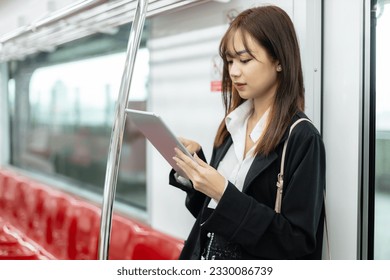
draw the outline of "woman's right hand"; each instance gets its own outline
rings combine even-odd
[[[178,137],[178,139],[184,146],[189,152],[192,156],[193,155],[201,149],[201,146],[197,142],[187,139],[180,137]]]

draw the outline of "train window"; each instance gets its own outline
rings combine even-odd
[[[390,259],[390,167],[390,84],[388,78],[388,66],[390,63],[390,39],[388,35],[390,31],[390,3],[385,1],[378,1],[379,14],[377,19],[376,34],[376,128],[376,169],[375,214],[374,259]]]
[[[119,32],[114,39],[106,35],[97,35],[92,38],[85,38],[79,42],[74,42],[51,54],[40,54],[33,58],[28,58],[20,62],[10,62],[9,67],[10,71],[9,92],[15,97],[9,99],[12,110],[11,163],[17,167],[59,180],[72,188],[80,189],[102,194],[104,185],[108,150],[113,122],[115,107],[125,61],[125,52],[128,32]],[[146,140],[135,128],[127,124],[125,134],[117,187],[117,200],[146,210]],[[129,103],[130,108],[145,110],[147,102],[147,84],[149,72],[149,53],[143,41],[137,57]]]

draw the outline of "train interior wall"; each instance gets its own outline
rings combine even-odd
[[[361,80],[362,59],[362,39],[361,29],[363,24],[362,5],[359,1],[330,1],[292,0],[258,1],[233,0],[228,3],[221,3],[216,1],[150,18],[150,37],[147,43],[150,57],[150,70],[147,109],[159,113],[177,135],[196,140],[202,144],[207,158],[210,158],[215,131],[223,114],[220,94],[210,90],[210,83],[215,78],[213,68],[218,62],[218,42],[228,24],[227,16],[229,12],[264,3],[273,3],[285,9],[293,19],[299,38],[303,63],[307,105],[306,112],[323,134],[327,152],[327,163],[328,217],[332,255],[337,259],[356,259],[358,250],[359,164],[359,129],[361,84],[355,82]],[[184,207],[184,193],[168,185],[169,166],[151,145],[147,145],[146,173],[147,177],[147,213],[126,212],[131,216],[141,217],[154,228],[184,240],[192,225],[193,219]],[[53,7],[57,8],[75,1],[29,1],[30,5],[22,5],[23,0],[18,0],[0,4],[0,15],[2,22],[0,33],[17,28],[22,23],[27,23],[49,12]],[[0,141],[0,164],[6,164],[9,159],[7,132],[8,118],[7,113],[7,86],[6,67],[2,63],[0,85],[0,119],[2,127]],[[320,65],[323,47],[324,65]],[[339,64],[340,59],[347,59],[348,63]],[[322,28],[324,32],[324,41],[322,45]],[[352,19],[345,22],[345,17]],[[349,53],[348,58],[342,53]],[[347,128],[349,135],[344,135]],[[322,12],[324,17],[322,23],[321,18]],[[340,140],[340,135],[346,136]]]

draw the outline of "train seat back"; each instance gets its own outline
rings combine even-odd
[[[57,190],[43,184],[36,182],[7,169],[0,169],[0,259],[72,259],[76,260],[87,259],[98,259],[98,241],[100,229],[100,208],[95,205],[70,194]],[[112,230],[110,242],[109,259],[121,260],[132,259],[146,260],[151,259],[177,259],[183,246],[182,241],[157,231],[142,223],[115,213],[112,222]]]

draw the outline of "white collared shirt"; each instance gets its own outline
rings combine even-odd
[[[254,159],[254,152],[256,145],[256,143],[244,156],[247,130],[247,123],[253,109],[253,104],[252,100],[248,100],[240,105],[225,118],[226,126],[232,138],[233,143],[220,163],[217,169],[219,173],[227,179],[225,189],[226,189],[229,180],[238,189],[242,191],[246,176]],[[251,140],[255,143],[258,141],[263,132],[268,118],[269,108],[263,115],[257,123],[250,134]],[[214,209],[217,205],[217,201],[212,199],[207,207]]]

